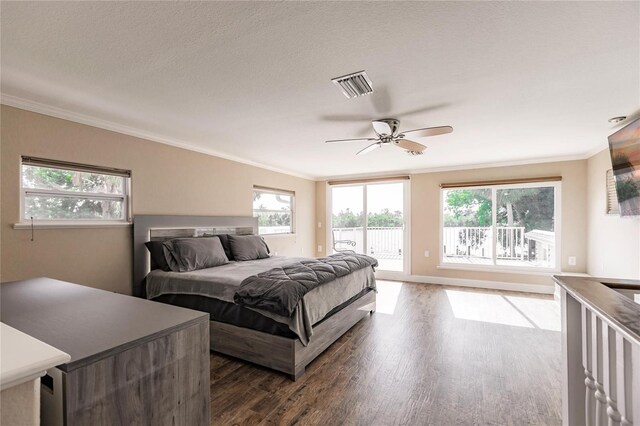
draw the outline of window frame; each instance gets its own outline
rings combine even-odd
[[[562,266],[561,229],[562,224],[561,197],[562,181],[533,181],[510,184],[488,184],[472,186],[440,188],[439,237],[439,256],[438,269],[449,269],[477,271],[499,272],[538,275],[544,275],[561,272]],[[444,225],[444,194],[446,190],[467,189],[491,189],[492,205],[492,222],[491,229],[494,245],[491,252],[495,253],[497,212],[496,208],[497,200],[497,191],[502,189],[525,188],[541,188],[544,187],[554,187],[554,214],[555,252],[555,265],[551,268],[492,264],[488,265],[454,263],[445,261],[443,241]]]
[[[47,228],[92,228],[122,226],[130,226],[132,222],[131,195],[131,171],[77,163],[22,156],[19,163],[19,187],[20,201],[19,222],[14,225],[14,229]],[[25,217],[26,211],[26,199],[28,195],[51,195],[61,197],[111,200],[123,202],[124,217],[119,220],[85,219],[78,218],[68,219],[61,218],[55,219],[30,219]],[[108,194],[88,192],[78,192],[31,188],[25,188],[23,184],[23,166],[31,166],[97,174],[113,175],[123,177],[123,194]]]
[[[284,212],[283,210],[261,209],[253,209],[253,197],[256,192],[275,195],[285,195],[291,197],[290,214],[291,212],[291,223],[289,232],[271,233],[260,233],[260,226],[258,223],[258,234],[262,236],[290,236],[295,235],[296,227],[296,216],[295,212],[296,208],[296,196],[295,191],[254,185],[252,189],[252,216],[256,218],[255,212],[278,213]]]

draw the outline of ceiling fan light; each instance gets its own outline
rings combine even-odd
[[[628,117],[624,116],[617,116],[619,117],[614,117],[609,119],[608,122],[614,124],[615,124],[619,123],[623,121]]]

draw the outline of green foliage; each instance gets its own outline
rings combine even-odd
[[[535,229],[547,231],[554,231],[554,196],[555,192],[553,187],[543,187],[541,188],[534,188],[512,189],[508,190],[509,194],[501,196],[501,192],[506,190],[498,190],[498,197],[499,201],[496,214],[498,226],[521,226],[525,227],[525,233]],[[513,215],[511,225],[509,223],[509,219],[508,204],[511,203],[512,215]]]
[[[62,170],[36,167],[29,167],[24,177],[34,182],[37,188],[43,186],[47,188],[62,190],[73,190],[73,179],[74,173],[71,171],[66,171]]]
[[[123,218],[122,205],[122,201],[80,199],[79,198],[59,197],[28,196],[25,201],[25,218],[30,218],[50,220],[61,219],[92,219],[119,220]]]
[[[384,209],[380,212],[376,212],[368,213],[367,222],[369,227],[402,227],[404,222],[402,212],[398,211],[391,212],[389,209]],[[349,228],[362,227],[364,226],[363,213],[361,212],[357,214],[348,209],[345,210],[333,215],[332,227],[337,228]]]
[[[25,200],[25,218],[33,217],[37,219],[95,219],[118,220],[123,218],[123,201],[90,199],[82,194],[88,192],[106,194],[122,194],[124,177],[118,176],[97,174],[35,166],[23,166],[23,187],[38,190],[46,190],[63,191],[78,196],[38,195],[28,195]]]
[[[337,214],[333,214],[332,225],[333,228],[344,228],[361,227],[364,225],[363,216],[362,212],[356,214],[347,208],[345,211],[341,211]]]
[[[549,187],[529,188],[499,189],[497,193],[496,218],[498,226],[525,226],[525,232],[535,229],[553,231],[554,227],[553,219],[554,215],[554,188]],[[445,192],[444,221],[445,227],[488,227],[492,225],[492,212],[491,189],[459,189]]]
[[[617,153],[612,160],[612,164],[616,172],[616,191],[619,203],[640,196],[640,183],[633,179],[630,175],[634,172],[635,168],[628,157],[628,156],[622,153]]]
[[[640,186],[632,177],[625,179],[618,179],[616,182],[616,190],[619,202],[621,202],[640,196]]]
[[[403,227],[403,216],[401,211],[390,212],[389,209],[383,209],[381,212],[368,214],[368,227]]]
[[[263,227],[286,226],[291,226],[291,213],[287,211],[287,212],[270,213],[264,212],[257,213],[258,221],[259,226]]]
[[[447,191],[445,203],[444,222],[446,227],[479,226],[484,227],[491,226],[492,216],[491,203],[491,191],[486,189],[476,190],[463,189]]]

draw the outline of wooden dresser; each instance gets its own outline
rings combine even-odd
[[[69,362],[49,370],[42,380],[42,425],[172,424],[181,425],[208,425],[210,421],[209,378],[209,314],[46,278],[0,284],[0,320],[5,323],[69,354],[71,358]]]

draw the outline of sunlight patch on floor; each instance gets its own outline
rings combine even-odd
[[[553,331],[561,331],[561,322],[560,307],[556,300],[550,299],[544,299],[522,296],[513,296],[509,295],[503,297],[512,304],[515,308],[538,328]]]
[[[376,313],[380,313],[384,314],[393,315],[396,307],[402,286],[401,282],[377,280],[377,288],[378,292],[376,296]]]
[[[558,303],[554,300],[523,296],[504,295],[492,293],[486,293],[471,291],[445,290],[450,306],[455,317],[461,319],[528,328],[534,328],[560,332],[560,312]]]

